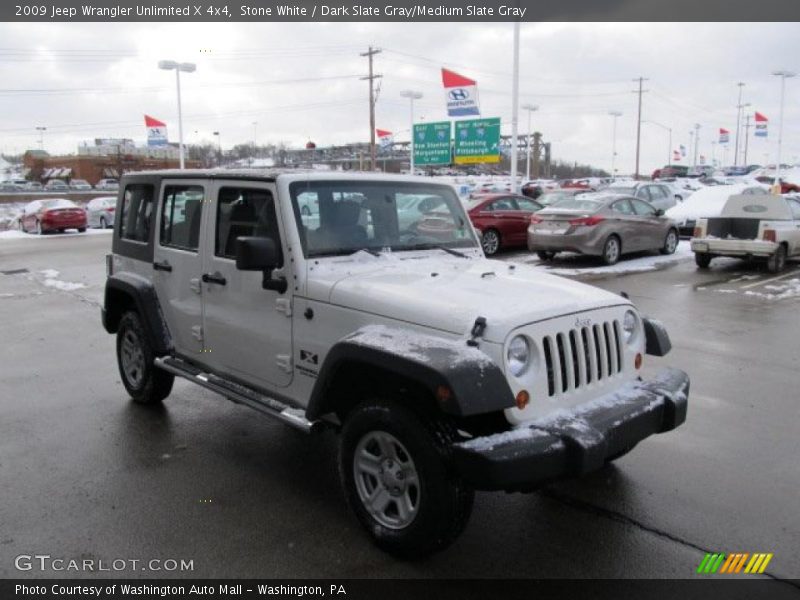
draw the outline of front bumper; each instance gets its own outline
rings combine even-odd
[[[653,380],[632,382],[622,389],[575,408],[569,412],[561,411],[554,417],[545,417],[512,430],[453,444],[453,457],[456,469],[465,480],[477,489],[490,490],[525,491],[554,480],[583,475],[600,468],[608,461],[625,452],[637,443],[653,434],[673,430],[685,421],[690,382],[687,374],[677,369],[663,369]]]

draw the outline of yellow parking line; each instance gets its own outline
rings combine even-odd
[[[783,279],[788,277],[800,275],[797,271],[792,271],[782,275],[759,281],[754,283],[743,286],[742,285],[740,289],[744,290],[759,286],[764,284]]]

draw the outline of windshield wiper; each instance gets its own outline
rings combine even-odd
[[[364,247],[357,250],[352,253],[355,254],[362,251],[368,253],[373,256],[375,257],[379,257],[382,255],[379,251],[369,248]]]
[[[438,249],[444,251],[449,254],[463,258],[470,258],[465,254],[455,250],[446,246],[437,244],[419,244],[407,249],[416,250]]]

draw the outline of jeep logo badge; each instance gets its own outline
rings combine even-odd
[[[592,323],[591,319],[587,318],[581,319],[582,318],[577,318],[575,322],[575,327],[579,328],[586,327],[590,327]]]

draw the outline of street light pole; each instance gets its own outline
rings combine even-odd
[[[43,150],[43,144],[44,132],[45,132],[47,128],[43,126],[38,126],[35,128],[39,133],[39,138],[40,136],[39,142],[40,150]]]
[[[178,107],[179,143],[179,164],[182,171],[185,167],[185,158],[183,138],[182,110],[180,80],[180,72],[191,73],[197,69],[195,63],[179,63],[169,60],[163,60],[158,62],[158,67],[163,70],[175,70],[176,74],[177,99]]]
[[[527,133],[526,156],[526,181],[530,181],[531,149],[531,139],[532,135],[531,126],[531,118],[532,112],[538,110],[538,106],[531,104],[525,104],[520,107],[528,112]]]
[[[739,88],[737,107],[737,117],[736,130],[735,145],[734,162],[734,166],[738,166],[739,142],[740,127],[741,117],[741,113],[743,106],[741,101],[742,99],[742,91],[745,84],[744,82],[740,82],[736,84]]]
[[[410,174],[415,176],[415,167],[414,150],[415,146],[414,133],[414,100],[422,99],[423,93],[412,90],[406,90],[401,92],[401,97],[409,98],[410,114]]]
[[[669,127],[658,122],[652,121],[642,121],[644,122],[652,124],[657,126],[667,131],[668,131],[668,154],[667,165],[671,165],[672,141],[672,131],[671,127]]]
[[[221,141],[220,132],[218,131],[214,131],[213,134],[217,139],[218,145],[218,151],[219,157],[218,164],[221,165],[222,161],[222,154]]]
[[[617,121],[618,117],[622,116],[622,112],[611,110],[608,114],[613,117],[612,140],[612,149],[611,172],[611,176],[612,178],[616,177],[615,159],[617,154],[616,151],[616,143]]]
[[[512,88],[512,130],[511,141],[512,145],[511,152],[511,193],[517,193],[518,147],[518,118],[519,86],[519,53],[520,31],[520,24],[518,20],[514,23],[513,42],[513,65]]]
[[[782,151],[782,138],[784,107],[785,85],[785,79],[793,77],[797,74],[791,71],[783,70],[773,72],[773,75],[781,77],[780,109],[779,116],[778,138],[777,153],[776,168],[775,183],[780,191],[781,153]]]
[[[700,124],[695,123],[694,128],[694,142],[693,163],[693,167],[697,166],[698,149],[699,139],[699,134]]]

